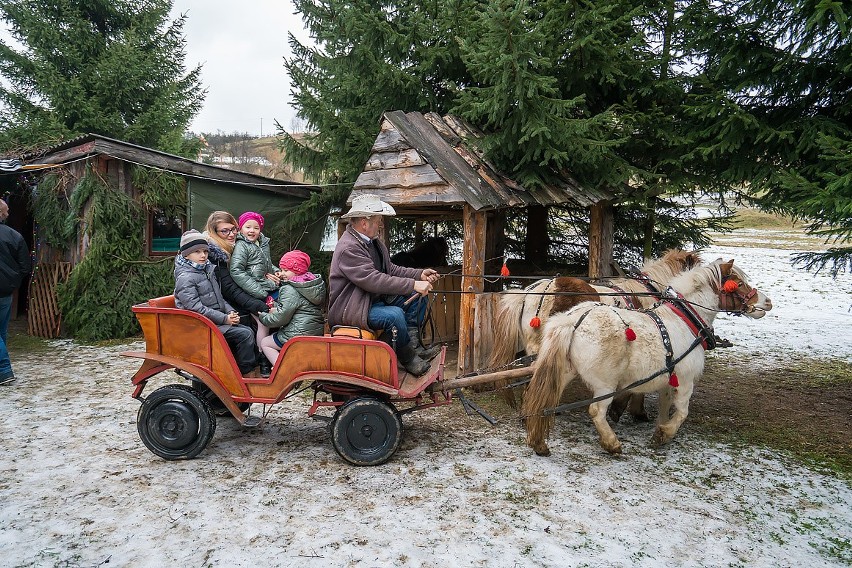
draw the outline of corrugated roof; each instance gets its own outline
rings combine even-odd
[[[433,203],[453,203],[460,198],[478,210],[523,206],[535,204],[548,205],[572,203],[587,207],[603,200],[611,200],[615,197],[608,192],[585,189],[566,172],[556,175],[557,183],[534,189],[525,188],[509,177],[503,174],[487,161],[475,142],[484,135],[463,120],[452,115],[443,116],[433,113],[424,114],[417,112],[390,111],[383,114],[383,119],[398,133],[398,137],[383,131],[377,138],[369,163],[383,163],[381,157],[390,150],[399,152],[409,148],[414,149],[447,185],[451,186],[457,191],[436,194]],[[355,191],[382,193],[381,170],[372,169],[361,174],[355,184]],[[422,176],[398,174],[401,168],[413,171],[414,167],[403,163],[394,165],[394,182],[397,188],[406,189],[406,184],[422,183]],[[391,198],[388,203],[397,205]]]

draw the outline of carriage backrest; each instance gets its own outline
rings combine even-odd
[[[164,296],[147,300],[150,307],[167,308],[176,308],[175,297],[172,293],[172,295]]]

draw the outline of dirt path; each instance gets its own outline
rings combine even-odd
[[[520,566],[654,567],[666,564],[689,566],[842,567],[852,563],[852,487],[846,482],[802,466],[784,454],[720,438],[713,424],[701,425],[701,405],[672,444],[660,452],[649,447],[650,425],[625,421],[616,428],[626,450],[620,457],[602,453],[587,415],[582,411],[559,417],[551,439],[552,458],[537,458],[524,444],[524,434],[516,418],[492,393],[472,396],[501,422],[493,428],[477,417],[466,417],[459,403],[406,416],[402,448],[387,465],[359,469],[343,463],[330,446],[325,426],[306,417],[308,401],[296,398],[273,408],[264,427],[246,431],[227,418],[220,420],[213,442],[197,460],[167,463],[148,452],[136,434],[137,401],[131,400],[129,379],[139,363],[118,356],[119,351],[140,348],[140,344],[97,347],[54,341],[12,350],[21,381],[0,391],[0,436],[6,447],[0,462],[0,564],[18,567],[164,566],[482,566],[505,568]],[[170,373],[157,383],[182,381]]]

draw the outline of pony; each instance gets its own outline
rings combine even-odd
[[[631,392],[660,392],[659,409],[652,445],[663,445],[672,439],[686,418],[695,382],[703,373],[706,348],[712,347],[713,335],[712,324],[719,311],[740,314],[757,320],[772,308],[771,299],[749,284],[747,276],[731,261],[719,259],[711,264],[694,268],[673,278],[660,306],[644,310],[632,310],[590,302],[578,305],[570,311],[552,316],[543,328],[541,347],[532,379],[524,396],[521,415],[526,418],[527,444],[540,456],[550,455],[546,440],[553,423],[553,410],[567,386],[579,376],[588,387],[596,400],[587,409],[599,434],[601,446],[611,454],[621,453],[621,444],[605,418],[611,402],[609,396],[621,389],[629,388]]]
[[[660,259],[646,261],[641,270],[641,277],[608,279],[609,286],[602,284],[590,284],[578,278],[566,277],[539,280],[519,292],[508,292],[501,297],[495,324],[495,339],[489,366],[499,367],[513,361],[517,352],[524,351],[529,356],[540,352],[542,326],[551,315],[567,311],[584,301],[594,301],[631,308],[648,308],[658,301],[661,291],[654,284],[664,286],[676,276],[701,264],[701,256],[696,252],[673,249],[665,252]],[[637,420],[648,421],[644,408],[644,396],[629,397],[630,412]],[[627,396],[618,399],[612,408],[612,416],[617,421],[628,402]],[[513,408],[518,407],[513,390],[503,388],[502,392],[505,401]],[[496,387],[505,387],[507,382],[500,382]]]

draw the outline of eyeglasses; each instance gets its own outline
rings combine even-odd
[[[217,232],[222,235],[225,236],[236,233],[237,229],[233,227],[229,229],[219,229]]]

